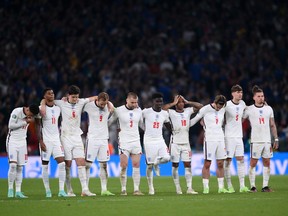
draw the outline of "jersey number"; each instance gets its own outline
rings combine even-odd
[[[75,111],[72,111],[72,117],[75,118],[76,116],[76,115]]]
[[[240,120],[239,119],[239,115],[237,113],[236,117],[236,121]]]
[[[52,124],[56,124],[56,119],[53,115],[52,120]]]
[[[181,120],[181,122],[182,126],[186,126],[187,125],[186,120]]]
[[[133,127],[133,122],[134,121],[130,120],[130,125],[128,126]]]
[[[218,118],[214,119],[216,120],[216,124],[218,124],[218,120],[219,122]]]
[[[260,125],[261,124],[265,124],[264,119],[264,117],[260,117],[259,120]]]
[[[153,122],[153,128],[159,128],[160,123],[158,122]]]
[[[99,117],[99,121],[102,122],[103,118],[103,116],[101,114]]]

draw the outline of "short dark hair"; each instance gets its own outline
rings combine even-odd
[[[157,98],[163,98],[163,94],[159,92],[155,92],[157,93],[153,93],[152,96],[152,100],[156,99]]]
[[[72,85],[68,87],[68,94],[71,95],[80,94],[80,88],[79,87],[75,85]]]
[[[127,98],[131,98],[136,99],[138,98],[137,94],[133,92],[129,92],[127,95]]]
[[[217,104],[222,105],[226,105],[226,103],[227,101],[225,96],[221,95],[217,95],[215,98],[214,103]]]
[[[98,94],[98,100],[105,100],[103,101],[109,100],[109,96],[106,92],[102,92]]]
[[[35,104],[31,104],[30,106],[29,104],[29,111],[35,115],[39,114],[39,106]]]
[[[235,85],[233,85],[231,89],[231,93],[239,91],[243,91],[241,86],[237,84]]]
[[[50,87],[46,87],[43,91],[43,95],[44,97],[47,92],[48,91],[52,90],[52,91],[54,90]]]
[[[252,94],[255,95],[256,93],[263,92],[263,91],[258,85],[254,85],[252,89]]]

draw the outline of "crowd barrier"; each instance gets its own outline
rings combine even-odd
[[[271,167],[270,165],[272,175],[288,175],[288,152],[280,153],[276,152],[271,160]],[[24,178],[41,178],[41,159],[38,155],[29,157],[27,165],[24,167],[23,174]],[[112,155],[110,160],[108,163],[108,175],[111,177],[118,177],[120,173],[120,163],[118,155]],[[203,163],[203,154],[199,153],[195,153],[192,157],[192,174],[196,176],[197,175],[201,175]],[[7,157],[0,157],[0,178],[7,178],[8,167],[9,169]],[[57,164],[55,160],[51,158],[49,165],[49,174],[51,178],[58,178],[58,168]],[[170,163],[160,165],[160,170],[161,176],[171,176],[171,161]],[[95,161],[92,165],[91,170],[91,177],[98,177],[100,169],[99,163]],[[145,155],[142,155],[140,168],[141,176],[145,176],[146,165],[145,162]],[[77,166],[73,160],[71,171],[71,177],[77,177]],[[231,175],[237,175],[237,166],[234,158],[231,167]],[[262,174],[262,160],[260,159],[256,168],[256,174],[258,175]],[[249,154],[245,154],[245,164],[246,174],[248,173],[249,163]],[[213,160],[211,167],[211,175],[216,175],[216,164]],[[184,176],[184,170],[183,165],[184,164],[180,163],[179,168],[179,174]],[[131,162],[129,159],[129,167],[127,171],[128,176],[132,176]]]

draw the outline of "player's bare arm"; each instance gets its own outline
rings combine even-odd
[[[195,111],[197,111],[203,107],[203,104],[202,104],[198,102],[190,101],[186,100],[182,95],[180,96],[184,101],[184,103],[188,105],[193,107],[194,109],[195,107]]]
[[[274,138],[273,149],[275,149],[275,150],[279,148],[279,141],[277,133],[277,129],[274,118],[270,118],[270,124],[271,132]]]
[[[177,104],[180,97],[180,95],[176,95],[174,98],[174,101],[171,103],[166,104],[162,106],[162,109],[167,111],[169,109]]]

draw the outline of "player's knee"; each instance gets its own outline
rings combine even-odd
[[[100,162],[100,168],[106,169],[107,167],[107,163],[105,162]]]
[[[179,167],[179,163],[172,163],[172,167],[178,168]]]
[[[17,165],[17,172],[22,172],[23,168],[23,166],[21,165]]]
[[[167,155],[162,158],[162,163],[166,163],[169,162],[171,157],[169,156],[171,155]]]
[[[148,164],[147,166],[147,170],[152,170],[153,168],[153,164]]]
[[[90,169],[92,165],[92,163],[87,161],[86,162],[86,169]]]
[[[13,172],[16,171],[17,164],[15,163],[11,163],[9,164],[10,170],[11,171]]]

